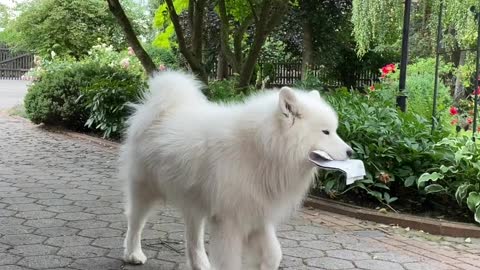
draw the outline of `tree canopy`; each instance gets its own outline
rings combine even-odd
[[[2,36],[3,40],[16,49],[31,51],[41,55],[49,55],[52,50],[59,55],[68,55],[79,57],[87,53],[92,46],[100,42],[110,44],[116,47],[125,47],[125,40],[120,28],[107,8],[107,2],[100,0],[73,0],[69,1],[57,0],[38,0],[27,2],[18,6],[19,15],[8,23]],[[141,35],[148,26],[148,22],[142,20],[141,10],[131,1],[122,1],[128,14],[133,20],[137,34]]]

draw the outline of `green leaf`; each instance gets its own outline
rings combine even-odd
[[[466,197],[469,189],[473,187],[473,185],[469,184],[461,184],[457,189],[455,195],[455,197],[457,201],[458,205],[462,205],[462,204]]]
[[[480,207],[477,207],[475,213],[474,217],[476,222],[479,223],[480,223]]]
[[[406,179],[404,183],[405,187],[409,187],[413,185],[416,182],[414,181],[418,178],[415,176],[410,176],[407,178]]]
[[[470,192],[467,199],[467,205],[469,209],[474,213],[480,204],[480,193],[476,192],[472,191],[474,192]]]
[[[445,191],[444,187],[438,184],[432,184],[425,187],[425,190],[427,194],[432,193],[436,193],[440,192]]]
[[[436,180],[441,179],[444,177],[443,174],[441,174],[437,172],[432,172],[434,173],[425,173],[421,175],[417,181],[417,184],[418,188],[422,187],[426,182],[431,181],[438,181]]]

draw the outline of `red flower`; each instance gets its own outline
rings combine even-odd
[[[451,121],[451,125],[456,125],[458,123],[458,119],[454,119]]]
[[[468,124],[472,124],[473,123],[473,119],[469,117],[468,119],[467,117],[467,122]]]
[[[450,109],[450,113],[453,117],[453,115],[457,115],[458,113],[458,109],[456,107],[452,106]]]
[[[480,127],[477,127],[477,132],[480,132]]]
[[[369,87],[370,91],[375,91],[375,87],[376,86],[372,85]]]

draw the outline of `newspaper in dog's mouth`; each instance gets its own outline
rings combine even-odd
[[[346,184],[349,185],[355,182],[355,181],[363,179],[366,173],[363,161],[355,159],[351,159],[342,161],[335,160],[329,155],[323,151],[316,150],[311,152],[309,156],[310,161],[320,168],[330,170],[340,170],[346,174]]]

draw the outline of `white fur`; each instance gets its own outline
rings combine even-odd
[[[197,270],[241,270],[242,251],[254,254],[251,260],[254,269],[269,270],[278,269],[282,257],[280,245],[276,237],[275,226],[296,209],[311,184],[315,170],[307,158],[312,150],[323,150],[336,160],[346,159],[350,147],[341,140],[336,133],[338,123],[336,113],[315,91],[307,92],[286,87],[257,94],[240,104],[217,104],[209,102],[200,91],[201,84],[191,76],[180,72],[164,72],[150,80],[150,90],[129,121],[129,126],[125,143],[122,148],[120,174],[127,184],[127,206],[128,230],[125,242],[125,260],[132,263],[145,263],[146,258],[140,248],[141,232],[149,211],[156,202],[166,202],[179,208],[184,213],[186,228],[186,251],[190,267]],[[204,222],[209,222],[211,231],[209,258],[205,251],[203,238]],[[328,129],[329,135],[323,134]]]

